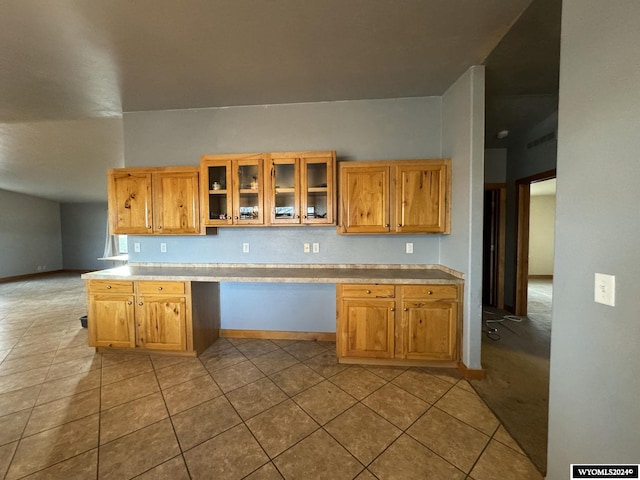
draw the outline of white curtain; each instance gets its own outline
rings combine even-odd
[[[109,229],[109,223],[107,220],[106,231],[105,244],[104,249],[103,258],[111,257],[115,256],[119,254],[117,237],[115,235],[111,235]]]

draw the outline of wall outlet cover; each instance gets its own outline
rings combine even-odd
[[[610,306],[615,306],[615,276],[599,273],[595,273],[594,302],[601,303]]]

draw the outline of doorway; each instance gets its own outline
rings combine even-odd
[[[551,188],[551,180],[555,180],[556,174],[555,169],[516,181],[517,193],[517,225],[516,248],[515,310],[515,315],[526,316],[528,312],[528,294],[530,270],[531,218],[531,198],[532,184],[536,196],[546,188]],[[551,213],[555,219],[555,207]],[[555,196],[555,185],[553,181],[553,193]]]
[[[483,288],[482,295],[483,305],[494,307],[500,309],[504,308],[504,278],[505,256],[505,223],[506,201],[506,184],[485,184],[484,201],[483,234]]]

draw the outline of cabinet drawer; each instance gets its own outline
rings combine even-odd
[[[346,298],[395,298],[395,287],[391,285],[361,284],[342,284],[342,296]]]
[[[184,282],[168,281],[145,281],[138,283],[138,293],[143,295],[164,294],[185,294],[185,286]]]
[[[402,286],[402,298],[405,299],[435,300],[446,299],[451,299],[456,300],[458,295],[458,290],[456,285],[414,285],[410,286]]]
[[[89,293],[133,293],[133,281],[103,280],[91,280],[88,285]]]

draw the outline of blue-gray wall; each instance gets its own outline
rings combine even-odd
[[[112,263],[96,260],[103,255],[105,240],[108,211],[106,202],[93,202],[89,203],[61,203],[61,221],[63,265],[64,269],[73,270],[97,270],[111,267]]]
[[[636,0],[565,0],[563,4],[560,79],[557,179],[556,241],[551,346],[548,464],[548,479],[568,479],[570,463],[638,463],[640,459],[640,325],[640,256],[639,252],[640,224],[640,136],[637,131],[640,114],[640,65],[638,61],[640,38],[640,3]],[[594,276],[595,272],[616,275],[616,304],[612,307],[594,302]]]
[[[62,259],[60,213],[60,203],[32,196],[0,190],[0,253],[0,278],[4,278],[48,271],[60,270],[62,266]]]

